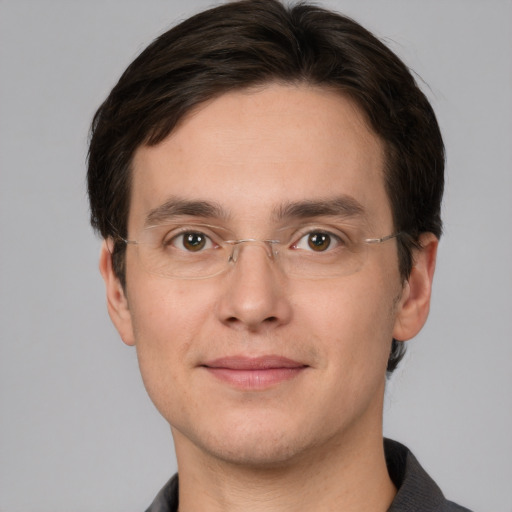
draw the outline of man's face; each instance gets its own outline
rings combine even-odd
[[[380,432],[386,363],[403,300],[395,240],[369,247],[367,259],[358,272],[340,277],[316,279],[287,276],[261,245],[247,244],[241,248],[237,262],[224,273],[205,279],[174,279],[151,273],[140,263],[135,246],[127,246],[126,277],[127,315],[116,323],[126,343],[135,343],[143,379],[151,399],[173,428],[178,450],[191,450],[225,460],[254,464],[275,464]],[[382,145],[352,102],[339,94],[315,87],[271,85],[257,90],[230,92],[204,105],[182,121],[174,132],[156,147],[140,147],[134,156],[132,192],[128,231],[130,240],[139,237],[149,213],[168,203],[205,202],[215,206],[212,212],[189,208],[178,220],[227,228],[239,239],[275,239],[283,227],[343,222],[372,238],[393,233],[392,214],[384,186]],[[280,215],[289,205],[333,202],[357,202],[361,211],[349,214],[317,213]]]

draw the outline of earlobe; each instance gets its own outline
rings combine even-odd
[[[125,292],[120,282],[113,269],[112,263],[111,244],[111,240],[104,240],[101,248],[99,262],[99,269],[105,283],[107,300],[107,307],[110,318],[120,335],[124,343],[131,345],[135,344],[131,314]]]
[[[402,341],[406,341],[414,337],[421,329],[425,323],[429,313],[432,284],[435,267],[438,243],[437,237],[431,233],[425,233],[420,236],[421,248],[414,251],[414,261],[412,270],[408,280],[404,285],[403,292],[398,306],[396,319],[393,333],[393,337],[397,340]]]

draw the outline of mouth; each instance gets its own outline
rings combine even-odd
[[[246,390],[260,390],[268,388],[297,377],[310,366],[284,357],[273,355],[257,357],[234,356],[221,358],[209,361],[200,366],[204,368],[213,376],[217,379],[234,387]]]

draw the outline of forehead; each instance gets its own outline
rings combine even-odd
[[[204,201],[220,205],[223,211],[237,222],[260,221],[285,204],[303,201],[329,200],[341,196],[351,198],[360,203],[369,222],[391,219],[389,204],[384,187],[384,152],[381,142],[368,126],[362,113],[352,100],[338,93],[319,87],[274,85],[254,89],[230,92],[202,105],[183,119],[171,134],[158,145],[139,147],[134,156],[129,225],[138,228],[150,211],[176,197],[188,201]]]

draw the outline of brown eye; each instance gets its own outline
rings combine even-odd
[[[206,246],[207,238],[203,233],[193,232],[188,233],[181,234],[178,238],[182,237],[182,244],[185,249],[192,252],[197,252],[201,250]]]
[[[291,249],[298,250],[320,253],[328,252],[345,247],[347,245],[344,238],[340,235],[335,234],[331,232],[322,230],[312,230],[303,234],[291,247]]]
[[[197,253],[207,249],[211,249],[214,245],[210,237],[203,233],[198,231],[185,231],[175,236],[164,242],[164,246],[168,247],[172,247],[175,249],[190,253]]]
[[[317,232],[313,232],[308,235],[307,240],[308,246],[314,251],[319,252],[327,250],[331,244],[331,236],[327,233]]]

